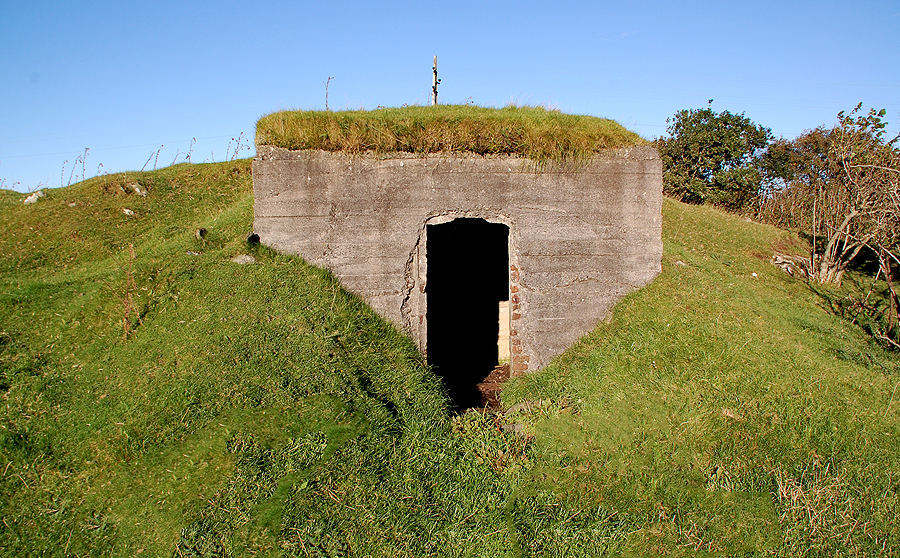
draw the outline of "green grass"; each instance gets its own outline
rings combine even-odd
[[[248,160],[100,177],[57,191],[26,207],[17,192],[0,192],[0,518],[0,556],[599,556],[606,555],[893,556],[900,547],[900,440],[900,368],[896,357],[830,311],[842,292],[814,292],[767,263],[773,247],[789,241],[786,233],[704,208],[665,201],[663,273],[653,284],[628,296],[605,322],[547,367],[506,386],[504,402],[534,401],[529,410],[504,418],[474,413],[453,417],[436,377],[423,364],[413,344],[322,270],[244,241],[252,225],[252,191]],[[503,420],[523,424],[525,437],[498,429]],[[239,266],[229,260],[237,254],[252,254],[258,263]]]
[[[23,206],[19,194],[3,192],[4,235],[0,243],[0,384],[4,403],[0,418],[0,516],[0,553],[7,555],[133,555],[142,549],[150,555],[212,556],[248,550],[263,553],[287,549],[300,555],[370,546],[377,554],[401,544],[413,556],[450,535],[459,519],[473,524],[468,548],[484,547],[477,534],[489,534],[497,520],[480,522],[510,488],[498,471],[517,460],[493,455],[498,448],[522,448],[515,436],[496,433],[490,422],[451,422],[444,393],[412,344],[322,270],[244,241],[252,223],[252,192],[249,161],[211,165],[182,165],[150,173],[100,177],[66,189],[50,190],[40,204]],[[229,260],[242,252],[255,256],[256,264],[238,265]],[[350,508],[334,499],[345,491],[362,503]],[[456,478],[464,480],[454,491],[434,488]],[[508,543],[508,536],[494,536],[496,549]],[[194,232],[201,227],[208,231],[199,241]]]
[[[897,484],[900,479],[900,412],[895,394],[900,378],[897,355],[880,350],[861,330],[830,314],[827,301],[768,262],[774,243],[785,243],[787,234],[706,208],[665,200],[663,272],[653,284],[621,301],[611,318],[544,370],[524,378],[504,390],[507,402],[538,398],[575,401],[577,413],[547,412],[530,419],[545,476],[566,501],[609,507],[636,519],[639,528],[630,533],[624,545],[639,554],[706,552],[725,555],[852,556],[894,555],[900,547],[900,524],[891,518],[900,513]]]
[[[567,114],[538,107],[510,107],[496,109],[465,105],[439,105],[380,109],[371,111],[281,111],[262,117],[257,124],[255,145],[270,145],[293,150],[312,149],[347,152],[354,155],[369,152],[377,154],[408,152],[418,154],[466,152],[482,155],[513,155],[527,158],[542,166],[548,163],[581,163],[602,149],[645,144],[644,139],[611,120],[593,117]]]

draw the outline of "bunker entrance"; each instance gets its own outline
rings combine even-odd
[[[509,227],[503,224],[490,223],[482,219],[460,218],[444,224],[427,225],[427,280],[426,284],[427,322],[427,360],[442,378],[454,403],[462,409],[480,406],[482,398],[477,386],[498,364],[499,356],[508,357],[508,345],[498,349],[498,345],[508,342],[508,338],[499,342],[508,332],[508,318],[503,320],[502,302],[509,300]]]

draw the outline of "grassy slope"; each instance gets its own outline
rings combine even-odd
[[[610,322],[597,328],[546,369],[507,388],[506,399],[565,398],[578,401],[579,414],[540,413],[532,419],[538,442],[535,452],[549,457],[542,466],[551,485],[562,487],[570,499],[633,515],[637,525],[625,545],[641,554],[705,551],[740,555],[752,551],[791,555],[870,555],[895,555],[900,544],[898,485],[900,476],[900,406],[894,396],[900,379],[897,355],[883,352],[854,327],[825,311],[827,301],[767,262],[774,243],[790,243],[785,233],[711,210],[665,200],[663,272],[652,285],[620,302]]]
[[[667,201],[664,207],[665,256],[661,278],[619,305],[612,318],[545,369],[508,386],[505,401],[542,400],[517,418],[534,439],[499,432],[488,416],[449,417],[440,390],[410,343],[337,285],[327,273],[243,241],[253,222],[249,162],[243,161],[97,178],[51,194],[33,206],[22,206],[20,194],[0,192],[0,385],[4,406],[0,413],[0,551],[6,555],[190,555],[254,552],[265,555],[557,555],[718,553],[772,555],[872,555],[900,546],[897,522],[900,445],[897,361],[822,308],[822,299],[765,262],[783,233],[704,209]],[[252,253],[260,263],[242,266],[227,261],[238,253]],[[134,296],[125,337],[126,290]],[[200,226],[209,231],[201,241],[193,233]]]
[[[327,151],[342,151],[354,154],[369,152],[379,153],[408,152],[419,154],[446,152],[469,152],[483,155],[496,154],[511,154],[526,157],[541,166],[547,163],[581,162],[600,149],[641,145],[644,140],[612,120],[593,117],[567,114],[538,107],[510,107],[496,109],[464,105],[440,105],[380,109],[372,111],[283,111],[264,116],[257,122],[256,145],[272,145],[288,149],[319,149]]]
[[[173,550],[179,531],[213,504],[208,499],[229,482],[241,453],[225,451],[225,440],[253,435],[261,447],[281,447],[287,439],[323,433],[329,442],[323,456],[362,432],[408,420],[420,425],[444,410],[439,390],[420,389],[428,375],[411,345],[321,271],[262,249],[250,250],[242,240],[252,225],[252,201],[248,161],[227,165],[181,166],[143,175],[106,177],[54,192],[35,206],[22,206],[16,194],[5,194],[2,257],[2,381],[6,406],[2,426],[4,530],[0,547],[12,554],[29,548],[95,554],[105,549],[127,554],[142,547],[165,554]],[[125,292],[129,272],[134,280],[132,330],[124,340]],[[249,250],[262,263],[243,267],[227,260]],[[136,181],[148,195],[143,199],[127,185]],[[202,242],[193,236],[199,226],[209,230]],[[132,263],[125,246],[133,242],[136,256]]]

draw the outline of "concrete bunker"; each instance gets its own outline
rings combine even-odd
[[[497,344],[497,302],[508,298],[509,365],[513,376],[540,368],[596,326],[620,298],[651,281],[660,272],[662,249],[661,233],[662,171],[657,151],[649,145],[601,149],[582,165],[535,170],[528,160],[514,155],[483,156],[466,153],[353,155],[309,149],[299,151],[259,144],[253,164],[255,230],[263,244],[329,269],[350,290],[360,295],[373,309],[409,335],[436,370],[472,367],[471,376],[460,376],[461,390],[447,385],[460,407],[475,403],[471,388],[497,363],[497,347],[486,348],[489,335]],[[460,262],[472,256],[475,268],[492,276],[484,285],[484,309],[472,309],[464,327],[451,315],[462,303],[440,281],[461,282]],[[481,311],[491,331],[474,336],[476,340],[452,339],[458,330],[470,329]],[[466,286],[463,303],[482,295],[479,288]],[[467,254],[475,248],[493,256]],[[445,288],[452,294],[435,296]],[[489,303],[495,315],[487,317]]]
[[[502,329],[508,330],[508,324],[500,324],[500,302],[509,301],[509,227],[502,223],[493,223],[477,218],[457,218],[445,223],[427,224],[426,251],[427,267],[425,288],[427,329],[426,352],[428,362],[442,378],[452,400],[460,409],[481,405],[481,395],[476,387],[497,366],[500,355],[498,341]]]

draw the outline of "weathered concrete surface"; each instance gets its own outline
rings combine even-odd
[[[577,171],[532,172],[520,158],[441,155],[422,157],[401,153],[391,158],[356,157],[317,151],[294,151],[260,145],[254,160],[255,229],[262,243],[283,252],[302,256],[310,263],[328,268],[351,290],[361,295],[378,313],[409,333],[424,352],[427,336],[427,253],[427,224],[440,224],[460,217],[479,218],[509,226],[510,298],[510,341],[513,373],[539,368],[597,325],[621,296],[650,282],[659,273],[662,253],[661,230],[662,181],[660,160],[654,147],[639,147],[608,150]]]

